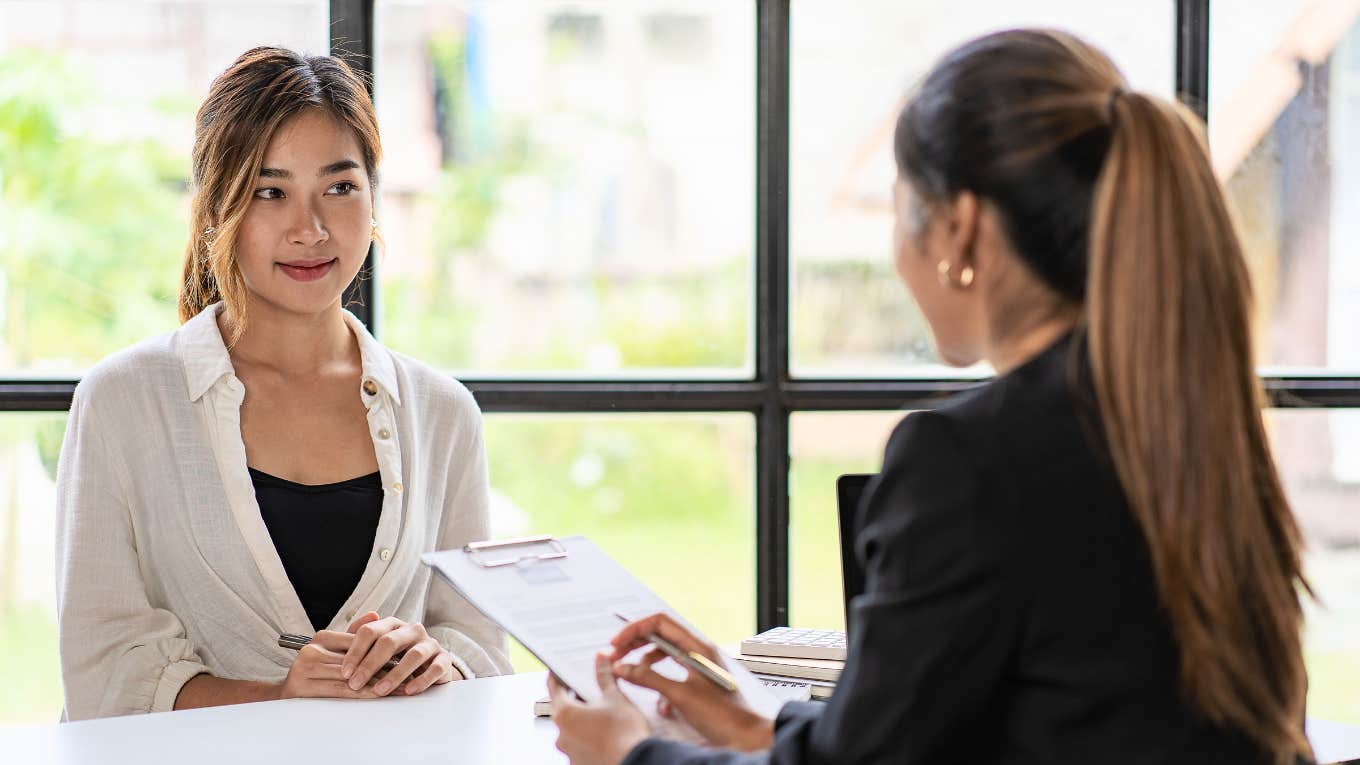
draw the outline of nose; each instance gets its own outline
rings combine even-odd
[[[295,212],[287,233],[289,242],[307,247],[312,247],[327,241],[329,235],[324,223],[313,206],[303,202]]]

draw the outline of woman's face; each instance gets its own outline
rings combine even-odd
[[[372,198],[360,148],[353,131],[318,110],[309,110],[284,123],[271,140],[237,239],[236,259],[252,300],[295,314],[317,314],[336,304],[361,267],[371,242]]]
[[[929,324],[937,353],[944,362],[953,366],[969,366],[981,360],[984,354],[985,325],[978,294],[980,285],[975,283],[963,288],[959,284],[963,263],[972,261],[968,256],[977,214],[976,199],[968,194],[968,200],[948,205],[939,205],[932,215],[923,216],[920,206],[925,204],[905,180],[899,178],[894,182],[893,193],[895,217],[893,239],[894,266]],[[939,271],[941,262],[951,263],[950,283],[945,283]]]

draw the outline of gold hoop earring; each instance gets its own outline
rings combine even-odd
[[[951,266],[949,262],[945,260],[941,260],[938,264],[937,271],[940,283],[943,286],[964,289],[970,287],[974,280],[975,274],[972,266],[965,266],[960,270],[958,282],[954,282],[950,277]]]

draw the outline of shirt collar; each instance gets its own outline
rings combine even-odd
[[[220,301],[206,307],[176,331],[177,352],[184,371],[190,401],[197,401],[215,384],[223,378],[235,373],[215,318],[221,305]]]
[[[375,339],[361,321],[347,310],[342,309],[343,317],[357,339],[361,357],[362,370],[361,391],[365,382],[370,380],[387,393],[395,405],[400,406],[401,402],[397,382],[395,365],[390,351]],[[365,394],[364,399],[367,404],[370,397]]]
[[[189,400],[196,401],[223,378],[234,376],[234,369],[216,320],[222,304],[218,302],[206,307],[176,331],[178,356],[184,370]],[[389,351],[378,342],[361,322],[350,311],[342,310],[343,318],[357,339],[361,357],[362,375],[360,386],[361,398],[368,404],[372,398],[364,389],[364,384],[371,381],[386,393],[397,406],[401,403],[396,378],[395,364]]]

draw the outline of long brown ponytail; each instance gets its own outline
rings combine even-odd
[[[1068,33],[1019,29],[980,38],[950,53],[933,69],[898,120],[895,143],[899,171],[925,199],[942,200],[968,190],[996,205],[1019,257],[1063,300],[1082,305],[1096,399],[1111,459],[1150,551],[1157,589],[1179,651],[1179,679],[1184,698],[1205,720],[1253,738],[1281,764],[1312,753],[1303,729],[1306,676],[1302,655],[1301,540],[1268,447],[1262,415],[1263,398],[1253,363],[1251,291],[1239,237],[1210,164],[1200,122],[1180,105],[1131,91],[1109,58]]]
[[[1160,593],[1180,650],[1182,687],[1189,701],[1212,720],[1250,733],[1286,762],[1310,750],[1301,726],[1307,684],[1300,638],[1301,540],[1270,453],[1261,414],[1263,400],[1253,364],[1250,283],[1238,235],[1210,163],[1197,118],[1182,106],[1130,92],[1112,98],[1113,138],[1096,188],[1092,221],[1087,311],[1092,368],[1101,413],[1114,462],[1137,519],[1149,541]]]

